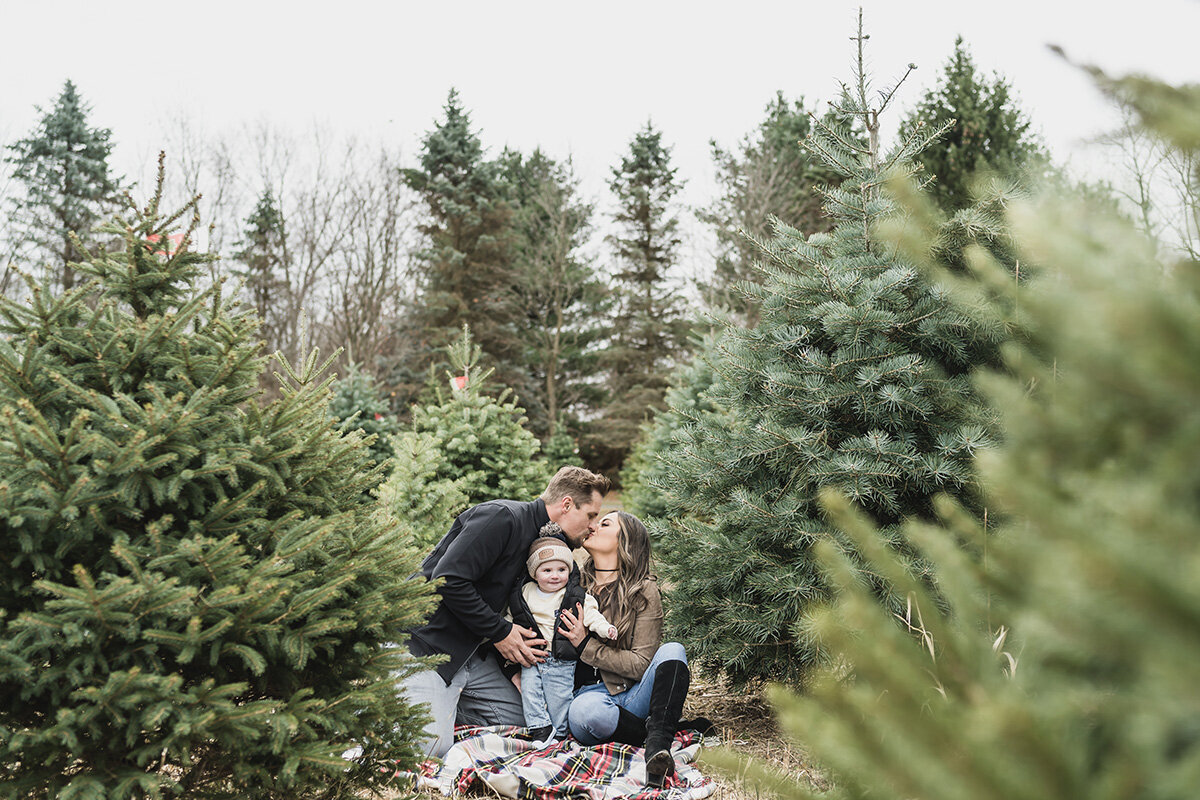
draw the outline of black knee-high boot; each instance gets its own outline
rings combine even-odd
[[[612,741],[639,747],[643,745],[647,735],[646,721],[618,705],[619,716],[616,729],[610,737]]]
[[[645,741],[646,785],[652,788],[661,788],[667,776],[674,773],[674,761],[670,751],[677,725],[680,719],[690,683],[690,673],[685,662],[672,660],[660,664],[655,671],[648,717],[646,723],[647,734]]]

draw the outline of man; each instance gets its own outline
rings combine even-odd
[[[450,659],[434,669],[412,675],[401,686],[411,703],[428,703],[433,721],[426,729],[428,755],[441,758],[453,743],[453,724],[490,725],[524,725],[520,693],[500,669],[504,659],[527,667],[544,659],[546,642],[535,632],[503,618],[512,589],[524,573],[529,549],[542,526],[551,521],[559,524],[570,548],[579,548],[587,534],[594,531],[603,499],[610,487],[609,479],[581,467],[562,467],[539,498],[531,502],[493,499],[464,511],[422,564],[422,572],[428,580],[441,579],[440,602],[427,623],[411,631],[410,650],[416,656],[447,654]]]

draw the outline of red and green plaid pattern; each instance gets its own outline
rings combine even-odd
[[[713,794],[716,784],[691,765],[700,747],[700,736],[692,731],[678,732],[672,747],[677,770],[660,791],[645,787],[644,754],[642,748],[612,743],[586,748],[571,738],[536,750],[525,729],[509,727],[470,728],[464,727],[455,730],[456,743],[446,756],[443,766],[422,783],[434,784],[445,794],[463,793],[474,788],[482,788],[522,800],[560,800],[567,797],[585,800],[610,800],[615,797],[633,800],[700,800]]]

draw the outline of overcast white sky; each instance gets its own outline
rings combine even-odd
[[[1047,50],[1048,43],[1060,44],[1072,58],[1116,72],[1141,71],[1175,82],[1200,81],[1195,35],[1200,31],[1200,0],[1141,0],[1137,2],[928,0],[675,2],[612,0],[601,3],[502,0],[455,2],[260,2],[256,0],[188,2],[0,0],[0,138],[6,143],[29,132],[37,120],[34,105],[48,107],[69,77],[93,107],[93,123],[114,130],[116,168],[128,176],[143,175],[161,145],[167,120],[184,113],[207,131],[220,132],[263,120],[300,131],[317,121],[365,138],[389,141],[411,157],[442,108],[449,87],[456,86],[493,154],[505,145],[573,156],[586,190],[603,201],[604,180],[637,128],[652,118],[671,146],[691,203],[706,203],[713,192],[708,140],[731,144],[761,121],[763,107],[776,90],[817,101],[835,96],[838,79],[848,79],[856,8],[864,6],[872,66],[881,86],[898,76],[909,61],[920,67],[898,99],[903,109],[935,82],[958,34],[964,35],[980,67],[1007,75],[1056,156],[1071,158],[1083,140],[1113,124],[1111,114],[1083,74]]]

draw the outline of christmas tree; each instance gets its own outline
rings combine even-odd
[[[453,370],[449,374],[449,394],[437,386],[434,403],[413,408],[411,425],[394,439],[397,466],[379,492],[386,511],[412,529],[417,543],[432,545],[448,530],[455,516],[469,506],[492,499],[531,499],[541,494],[551,474],[547,464],[538,457],[539,441],[525,426],[523,411],[511,398],[511,390],[506,388],[494,397],[484,392],[493,371],[479,367],[481,352],[465,326],[459,338],[446,351]]]
[[[31,249],[28,253],[31,260],[47,262],[54,289],[70,290],[75,282],[75,273],[69,265],[86,257],[83,248],[93,242],[93,228],[119,207],[122,188],[120,179],[110,173],[108,161],[112,148],[110,129],[91,126],[88,119],[90,108],[83,100],[73,82],[68,79],[51,110],[45,112],[31,135],[8,146],[11,153],[5,160],[13,166],[13,176],[24,188],[22,195],[12,199],[14,219]]]
[[[805,697],[777,694],[782,725],[833,773],[833,789],[816,792],[766,768],[746,769],[735,756],[718,760],[770,783],[770,795],[795,798],[1029,798],[1191,798],[1200,784],[1200,691],[1194,678],[1200,654],[1200,598],[1196,578],[1200,557],[1200,479],[1195,455],[1200,445],[1200,272],[1194,260],[1165,271],[1155,257],[1155,247],[1127,221],[1067,196],[1013,206],[1012,225],[1022,258],[1043,265],[1043,273],[1016,292],[1007,273],[980,253],[973,264],[991,291],[1007,295],[1029,342],[1006,349],[1007,372],[989,374],[980,384],[1002,414],[1005,443],[979,462],[990,502],[1007,519],[993,535],[948,499],[940,503],[941,523],[912,525],[907,532],[936,567],[938,598],[909,576],[890,542],[833,496],[828,507],[868,559],[862,569],[826,542],[820,558],[838,590],[836,602],[813,618],[813,626],[837,658],[838,670],[813,681]],[[1111,79],[1097,72],[1102,87],[1136,107],[1147,130],[1172,146],[1200,155],[1200,89],[1176,89],[1143,78]],[[909,625],[899,625],[862,590],[867,572],[888,578],[910,601]]]
[[[618,205],[615,220],[618,230],[608,238],[616,251],[617,263],[612,276],[615,307],[610,340],[601,360],[611,399],[589,432],[588,445],[592,462],[619,468],[636,441],[641,425],[662,408],[669,377],[679,358],[686,352],[689,324],[684,315],[683,295],[668,273],[677,260],[679,245],[677,209],[673,200],[682,187],[671,161],[671,149],[662,143],[662,133],[649,123],[634,137],[620,164],[613,168],[610,186]]]
[[[361,430],[366,437],[372,458],[376,464],[383,464],[394,455],[391,438],[400,428],[395,417],[391,412],[390,404],[381,391],[374,377],[362,369],[360,365],[350,364],[346,375],[334,385],[329,410],[332,417],[341,423],[344,430]]]
[[[951,214],[972,204],[976,196],[974,183],[983,176],[994,175],[1010,180],[1024,181],[1046,169],[1049,157],[1032,128],[1032,121],[1019,105],[1009,82],[1000,75],[986,77],[981,74],[962,38],[958,37],[952,54],[936,87],[928,91],[900,125],[900,137],[910,136],[918,127],[949,126],[943,136],[914,157],[933,181],[928,191],[943,210]]]
[[[267,188],[261,194],[253,210],[246,220],[243,236],[233,257],[240,266],[233,268],[233,273],[244,280],[244,290],[259,321],[259,329],[269,348],[281,349],[293,347],[290,334],[293,322],[285,317],[294,306],[288,297],[292,290],[287,273],[288,249],[284,218],[273,192]]]
[[[430,612],[432,599],[424,582],[404,580],[416,567],[402,540],[375,517],[365,493],[382,479],[359,433],[338,432],[328,417],[329,387],[314,352],[298,368],[284,363],[280,400],[261,406],[257,381],[266,363],[258,351],[255,317],[229,300],[220,284],[199,290],[208,256],[190,250],[199,221],[193,216],[178,246],[167,244],[185,212],[161,215],[162,161],[157,192],[148,205],[105,230],[124,244],[77,265],[84,282],[57,297],[31,280],[29,304],[0,300],[0,546],[0,784],[7,797],[133,798],[165,795],[193,798],[280,798],[347,797],[391,781],[378,762],[414,763],[424,715],[397,697],[392,678],[417,668],[403,648],[387,647]],[[351,762],[340,755],[356,744],[363,754]]]
[[[730,326],[715,343],[709,359],[714,381],[704,398],[721,413],[702,414],[674,434],[672,447],[658,456],[669,519],[654,525],[662,544],[662,573],[670,589],[668,625],[701,663],[721,672],[735,684],[766,678],[798,684],[820,659],[820,645],[795,627],[808,609],[826,598],[828,587],[812,554],[816,542],[841,538],[818,504],[820,491],[836,487],[896,537],[905,518],[930,516],[934,494],[946,492],[974,506],[977,494],[969,464],[976,450],[991,442],[992,417],[969,385],[968,373],[979,364],[995,363],[1007,330],[990,318],[976,318],[938,285],[922,278],[912,262],[874,234],[878,224],[900,213],[881,189],[887,174],[912,174],[912,159],[940,130],[920,130],[887,154],[880,147],[879,118],[893,99],[899,83],[873,97],[863,65],[863,37],[860,27],[855,78],[832,107],[834,115],[817,123],[806,145],[844,176],[842,184],[825,191],[825,209],[835,223],[831,231],[807,237],[783,224],[765,245],[760,323],[752,329]],[[873,588],[896,607],[882,581]],[[862,143],[848,132],[858,125],[866,134]]]
[[[777,219],[807,235],[828,230],[833,224],[821,205],[820,188],[842,178],[812,152],[797,146],[810,133],[812,110],[806,108],[803,98],[789,102],[780,91],[765,108],[766,115],[756,131],[742,139],[737,148],[729,151],[712,141],[712,156],[721,193],[717,200],[698,214],[701,221],[711,226],[719,247],[711,279],[700,287],[709,306],[727,309],[749,324],[756,320],[758,309],[737,286],[742,282],[760,280],[756,265],[760,251],[757,243],[771,235],[772,220]]]
[[[519,336],[525,344],[525,369],[532,381],[520,397],[530,419],[530,427],[548,445],[554,440],[560,449],[573,450],[581,416],[594,416],[604,396],[603,386],[595,382],[599,345],[605,333],[609,291],[593,263],[581,252],[591,231],[592,205],[584,201],[571,162],[558,163],[538,149],[527,157],[508,150],[501,159],[516,211],[514,223],[518,234],[513,261],[518,277],[513,286],[514,295],[523,312],[518,321]],[[574,464],[571,452],[564,457]]]
[[[645,425],[621,473],[622,500],[628,511],[643,518],[665,517],[669,514],[668,495],[670,488],[664,481],[671,468],[660,456],[669,453],[678,443],[676,435],[687,426],[698,424],[702,417],[709,418],[722,412],[708,399],[707,393],[713,382],[713,373],[710,363],[717,336],[711,332],[701,340],[693,359],[678,368],[664,397],[668,407]],[[650,532],[655,536],[659,529],[653,528]]]
[[[420,226],[425,246],[417,255],[417,295],[401,331],[408,346],[395,366],[393,380],[405,405],[419,395],[419,379],[432,364],[438,374],[446,367],[441,355],[454,342],[463,324],[470,322],[482,352],[499,373],[505,385],[520,387],[524,395],[523,344],[514,325],[522,311],[515,299],[513,255],[518,236],[501,163],[487,158],[483,144],[456,90],[451,90],[444,108],[445,116],[423,140],[419,167],[401,170],[404,183],[419,196],[426,218]]]

